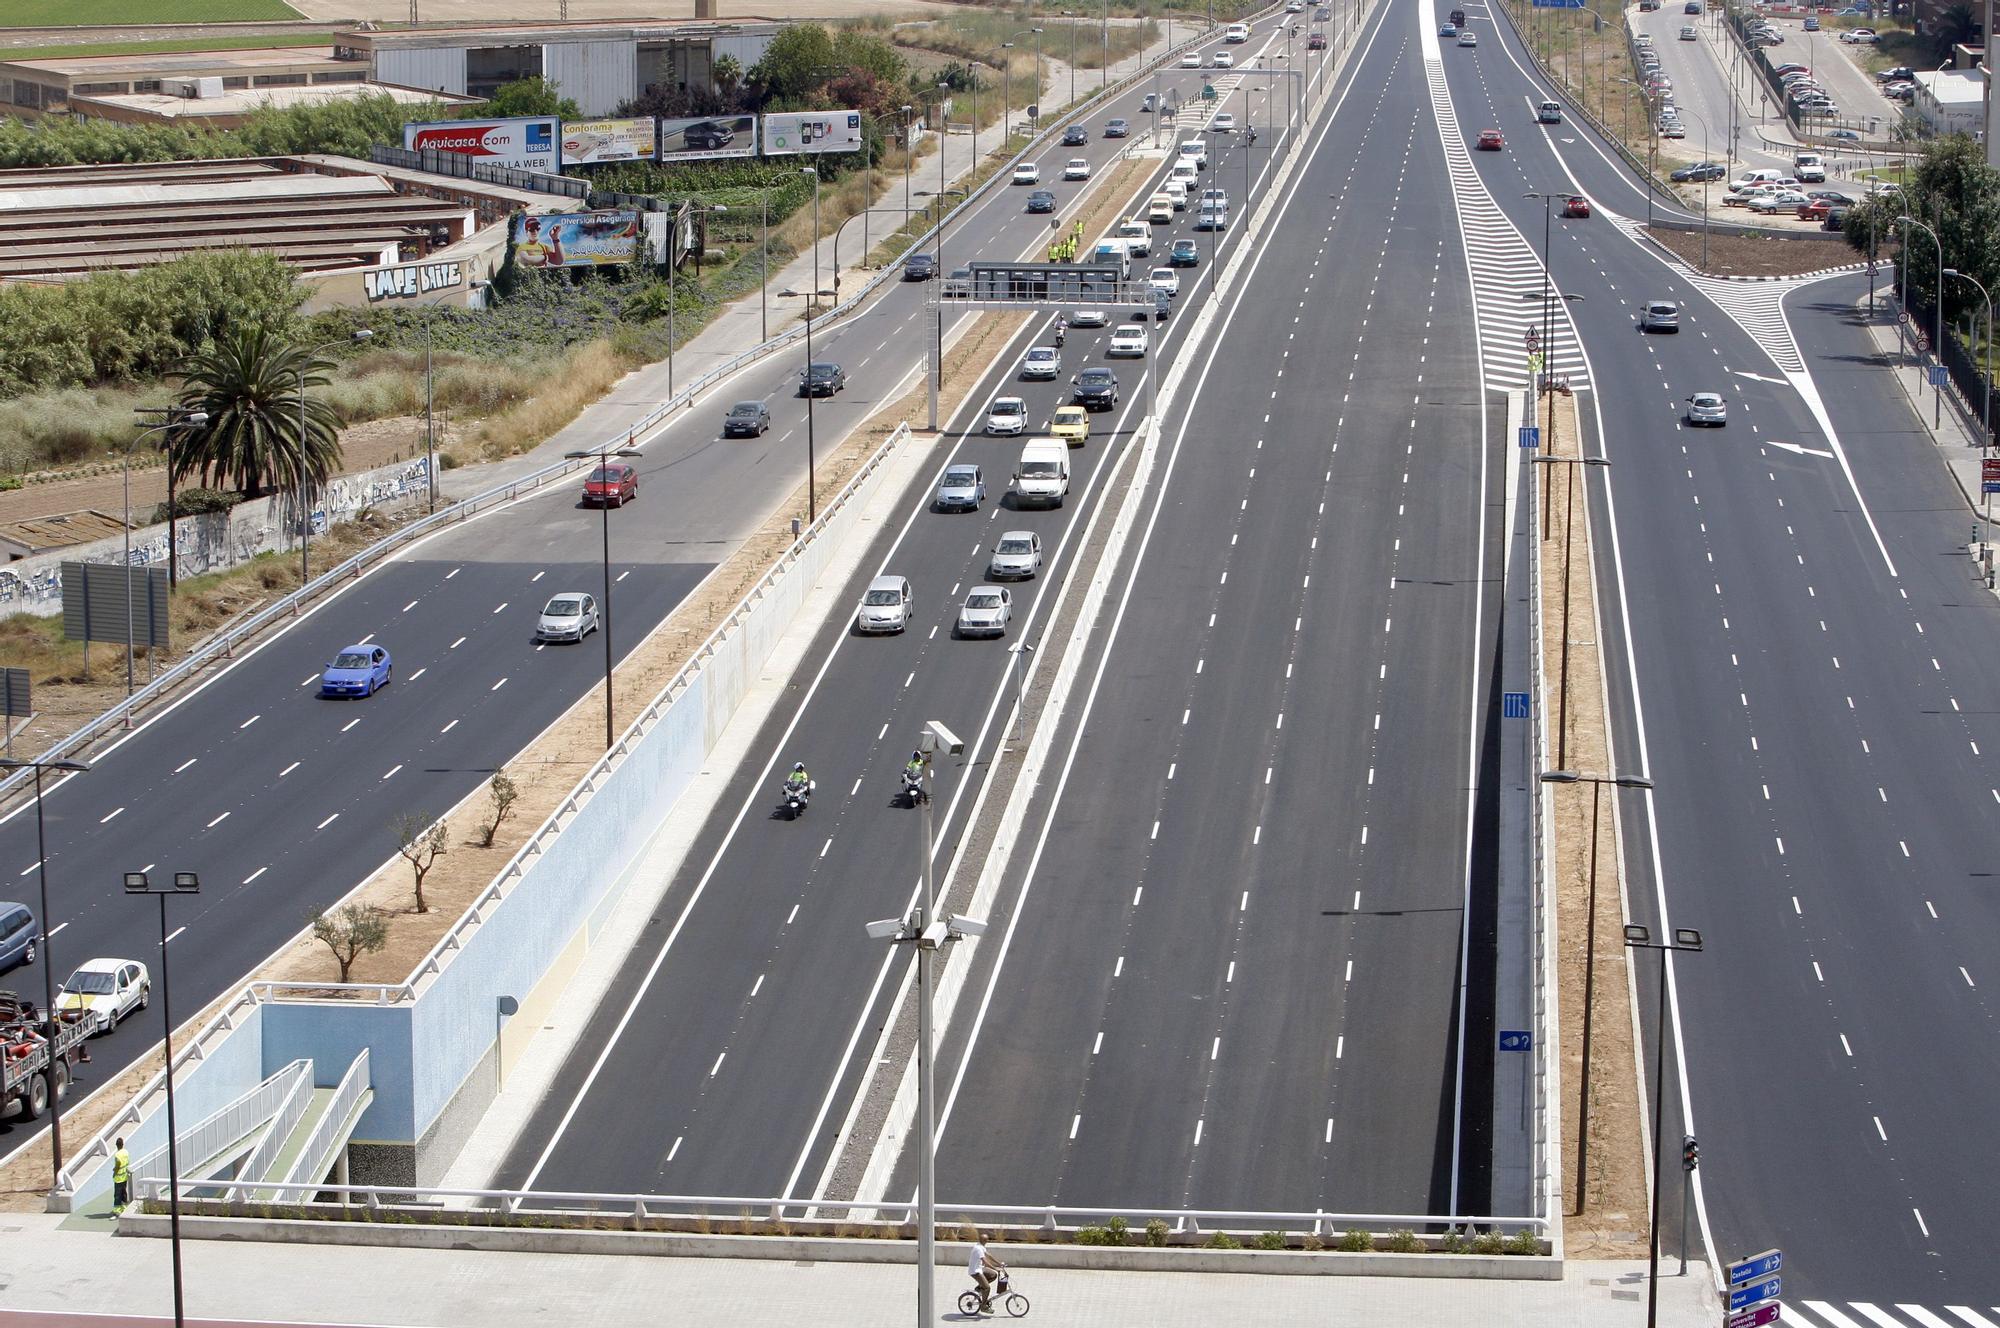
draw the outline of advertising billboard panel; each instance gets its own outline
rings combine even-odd
[[[662,160],[690,160],[753,156],[757,149],[757,117],[753,115],[727,115],[690,119],[663,119],[660,124],[660,148]]]
[[[601,163],[655,160],[657,149],[657,121],[651,117],[580,121],[565,121],[562,126],[562,160],[565,166],[591,165]]]
[[[811,112],[766,114],[763,118],[763,151],[768,156],[808,153],[839,153],[860,151],[864,145],[861,117],[859,111],[839,110]]]
[[[521,117],[517,118],[408,123],[404,127],[404,148],[414,150],[436,150],[468,156],[490,164],[557,174],[562,166],[560,123],[555,117]]]
[[[631,262],[640,249],[640,214],[634,210],[602,210],[580,213],[526,214],[515,216],[512,234],[515,262],[525,268],[583,267]]]

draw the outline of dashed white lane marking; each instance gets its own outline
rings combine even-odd
[[[316,826],[316,830],[322,830],[340,818],[340,813],[336,812],[328,817]]]

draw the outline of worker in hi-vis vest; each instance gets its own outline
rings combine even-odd
[[[123,1138],[118,1137],[116,1143],[113,1159],[114,1211],[121,1211],[130,1202],[130,1172],[131,1160]]]

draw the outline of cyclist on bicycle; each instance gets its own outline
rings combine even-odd
[[[994,1288],[1006,1271],[1006,1266],[989,1252],[983,1233],[975,1231],[968,1261],[968,1269],[980,1298],[980,1313],[991,1313],[991,1296]]]

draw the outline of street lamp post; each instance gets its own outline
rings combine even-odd
[[[606,750],[610,751],[615,742],[613,691],[613,650],[611,605],[612,581],[609,570],[609,538],[608,515],[611,503],[607,494],[601,502],[602,530],[602,596],[599,628],[604,643],[604,683],[606,702],[605,720]],[[594,459],[600,471],[607,467],[610,457],[637,458],[644,454],[637,448],[614,448],[608,447],[565,452],[565,458],[573,460]]]
[[[1070,48],[1069,64],[1070,72],[1070,101],[1072,105],[1076,100],[1076,46],[1077,16],[1072,10],[1061,10],[1061,16],[1069,20]]]
[[[1592,796],[1586,929],[1586,967],[1582,1019],[1575,1205],[1571,1214],[1582,1214],[1585,1203],[1590,1108],[1589,1088],[1594,1016],[1594,966],[1596,939],[1598,835],[1601,788],[1608,784],[1616,787],[1647,789],[1654,787],[1648,778],[1589,774],[1563,770],[1543,772],[1539,779],[1546,783],[1589,783],[1592,787]]]
[[[1563,553],[1562,632],[1560,655],[1557,760],[1558,767],[1566,764],[1566,735],[1567,685],[1569,668],[1571,553],[1573,526],[1574,466],[1608,467],[1610,462],[1604,457],[1561,457],[1545,455],[1533,459],[1539,465],[1561,464],[1570,468],[1567,472]]]
[[[812,305],[815,298],[831,296],[835,293],[826,289],[803,294],[788,288],[780,293],[783,298],[805,298],[807,302],[805,320],[805,374],[801,381],[801,389],[806,398],[808,430],[807,435],[808,453],[807,478],[808,500],[808,528],[816,522],[816,445],[814,407],[815,397],[810,377],[813,365],[812,348]]]
[[[307,369],[317,353],[342,343],[336,340],[315,347],[299,359],[296,372],[298,400],[297,472],[294,476],[300,509],[301,535],[301,569],[302,587],[310,582],[309,545],[312,520],[311,508],[314,485],[310,475],[310,464],[307,448],[306,386],[305,379]],[[350,344],[359,344],[372,338],[372,330],[357,329],[347,340]],[[295,602],[294,613],[300,612]]]
[[[142,429],[129,442],[123,457],[123,518],[122,522],[125,613],[126,677],[128,699],[134,691],[134,660],[132,591],[130,534],[132,526],[129,478],[131,457],[139,442],[150,435],[182,428],[202,428],[210,418],[205,411],[185,411],[179,406],[164,407],[167,422]],[[173,528],[174,514],[170,498],[168,511],[170,532]],[[168,464],[170,476],[174,460],[169,447]],[[131,721],[129,713],[124,724],[130,728]],[[170,566],[173,551],[170,547]]]
[[[932,810],[935,754],[963,754],[963,743],[939,721],[928,721],[920,736],[919,750],[925,754],[924,795],[918,803],[922,814],[919,846],[922,887],[921,899],[908,917],[883,919],[865,924],[870,938],[915,947],[918,961],[918,1152],[918,1327],[929,1328],[935,1324],[935,1100],[932,1001],[935,957],[945,944],[986,932],[984,920],[956,915],[941,919],[935,892]]]
[[[424,480],[430,481],[430,511],[438,511],[438,397],[435,380],[430,373],[430,314],[442,299],[459,292],[444,290],[424,302]],[[490,282],[478,279],[466,288],[466,294],[486,289]]]
[[[1981,376],[1983,387],[1981,446],[1982,458],[1990,456],[1992,445],[1991,418],[1993,331],[1993,304],[1990,293],[1977,279],[1959,269],[1945,268],[1941,277],[1958,277],[1977,288],[1985,303],[1986,319],[1986,333],[1981,365]],[[1993,589],[1995,577],[1989,535],[1991,519],[1991,491],[1982,479],[1982,496],[1984,512],[1980,541],[1980,561],[1985,573],[1988,588]]]
[[[1664,1054],[1667,1032],[1665,1022],[1670,954],[1678,952],[1699,952],[1703,947],[1701,932],[1691,928],[1674,928],[1671,942],[1653,942],[1648,926],[1628,923],[1624,928],[1625,944],[1628,949],[1658,950],[1660,958],[1654,1075],[1653,1148],[1653,1180],[1651,1205],[1647,1328],[1657,1328],[1657,1302],[1660,1218],[1663,1173],[1661,1137],[1664,1091]]]
[[[951,197],[962,196],[964,191],[942,188],[942,164],[941,160],[941,189],[936,193],[940,207],[935,260],[938,281],[942,283],[934,323],[931,362],[928,374],[928,430],[935,433],[939,428],[939,398],[941,391],[942,360],[943,296],[950,288],[944,249],[949,204],[944,201]]]
[[[56,1032],[55,988],[46,862],[47,857],[44,822],[42,773],[45,769],[63,772],[85,772],[91,768],[89,763],[75,760],[19,759],[8,758],[0,761],[0,769],[32,769],[35,797],[41,935],[40,946],[44,992],[44,1034],[53,1054]],[[52,1057],[49,1073],[52,1157],[52,1178],[59,1183],[63,1162],[61,1131],[61,1104],[55,1081],[57,1067]]]
[[[185,1323],[180,1231],[177,1115],[175,1104],[171,1005],[166,904],[167,897],[199,894],[199,876],[192,872],[174,872],[171,887],[153,888],[145,871],[124,873],[124,890],[129,895],[153,895],[158,901],[160,943],[159,966],[165,1040],[165,1071],[169,1172],[168,1196],[174,1312],[176,1328]]]
[[[832,274],[832,293],[837,300],[841,281],[841,265],[838,257],[839,241],[846,225],[860,219],[865,219],[873,211],[896,212],[895,208],[866,208],[846,218],[838,224],[833,235]],[[866,240],[864,237],[864,252],[863,265],[866,260]]]
[[[1939,277],[1934,295],[1934,332],[1932,340],[1932,351],[1939,365],[1943,364],[1942,349],[1943,268],[1941,242],[1936,231],[1926,224],[1907,215],[1898,216],[1899,224],[1910,225],[1924,231],[1932,240],[1936,249]],[[1941,382],[1934,382],[1934,429],[1941,427]],[[1907,258],[1905,258],[1905,293],[1907,297]]]

